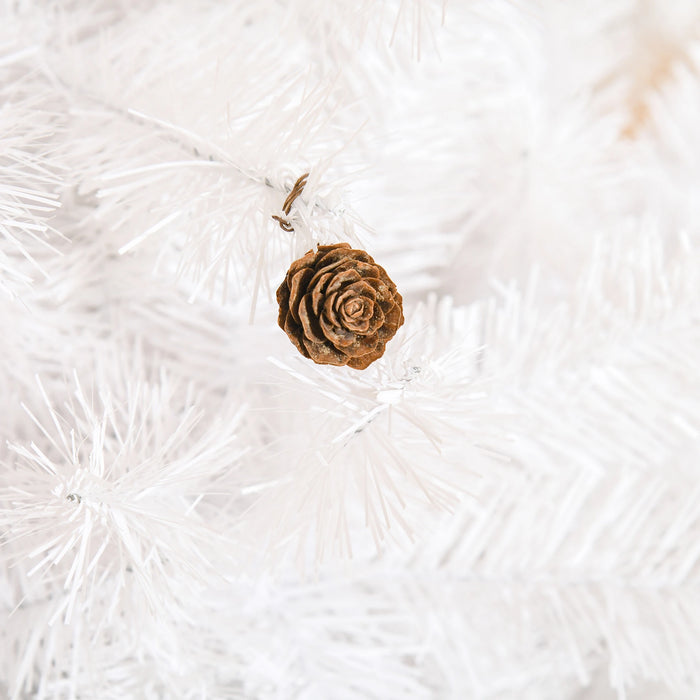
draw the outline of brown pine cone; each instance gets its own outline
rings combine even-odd
[[[309,251],[301,258],[293,262],[277,292],[279,307],[278,323],[301,353],[318,364],[345,365],[357,369],[363,369],[383,355],[386,343],[392,338],[404,321],[401,296],[383,268],[375,263],[372,257],[364,251],[352,249],[347,242],[333,245],[318,246],[318,252]]]

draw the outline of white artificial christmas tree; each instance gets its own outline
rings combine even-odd
[[[700,691],[700,6],[693,0],[525,0],[238,0],[226,3],[117,0],[21,2],[0,3],[0,626],[0,698],[27,699],[213,698],[575,700],[698,698]],[[317,246],[344,241],[369,252],[400,289],[405,321],[380,358],[363,370],[317,364],[301,356],[277,324],[276,290],[292,262]],[[309,178],[287,213],[282,207],[298,177]]]

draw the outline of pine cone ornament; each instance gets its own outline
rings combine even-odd
[[[355,369],[363,369],[383,355],[386,343],[392,338],[404,321],[401,296],[383,268],[365,251],[352,249],[347,242],[332,245],[318,246],[317,252],[309,251],[301,258],[293,262],[277,292],[279,307],[278,323],[301,353],[318,364],[346,365]]]

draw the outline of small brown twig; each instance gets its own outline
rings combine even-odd
[[[287,232],[293,232],[294,230],[290,223],[281,217],[275,215],[271,215],[273,219],[279,222],[280,228]]]
[[[307,181],[309,173],[306,173],[298,178],[289,194],[285,200],[282,208],[285,214],[289,215],[293,203],[301,194]],[[272,215],[272,218],[277,221],[282,229],[287,232],[293,232],[294,230],[290,222],[283,218],[276,215]]]

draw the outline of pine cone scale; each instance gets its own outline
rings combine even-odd
[[[283,328],[285,332],[298,350],[306,357],[311,357],[307,350],[304,342],[303,344],[303,337],[299,330],[299,326],[293,319],[290,313],[287,313]]]
[[[357,281],[361,279],[359,273],[354,269],[346,269],[338,272],[333,278],[326,288],[326,293],[328,294],[336,292],[346,285]]]
[[[325,298],[325,290],[334,275],[330,272],[320,276],[316,284],[313,284],[313,277],[311,284],[313,287],[311,291],[312,297],[314,314],[318,316],[322,310]]]
[[[303,294],[309,281],[314,273],[308,268],[303,268],[294,274],[291,280],[290,291],[289,295],[290,299],[289,309],[291,314],[295,321],[300,322],[299,311],[299,306]]]
[[[326,340],[318,317],[313,311],[313,305],[311,295],[305,294],[299,307],[301,323],[305,336],[315,343],[322,343]]]

